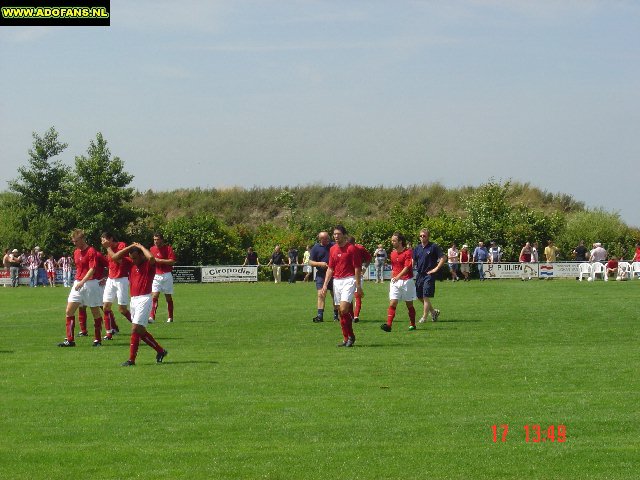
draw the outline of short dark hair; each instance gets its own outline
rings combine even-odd
[[[109,231],[106,231],[101,234],[101,237],[106,239],[109,240],[115,241],[116,239],[113,233]]]
[[[154,232],[153,235],[153,237],[157,237],[164,240],[164,237],[162,233],[160,232]]]
[[[344,236],[345,234],[346,236],[347,232],[346,228],[342,225],[338,224],[333,228],[334,232],[335,230],[339,230]]]
[[[397,237],[402,246],[406,246],[406,237],[400,232],[399,231],[395,231],[392,235],[393,238],[393,236]]]
[[[129,253],[134,253],[141,254],[143,253],[141,249],[139,247],[133,246],[135,247],[130,248]]]

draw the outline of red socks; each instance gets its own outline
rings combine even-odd
[[[361,310],[362,302],[362,298],[359,296],[355,296],[354,300],[355,302],[354,315],[355,317],[359,317],[359,314]]]
[[[164,351],[163,347],[160,346],[150,332],[147,331],[144,336],[140,338],[148,345],[159,353],[163,352]]]
[[[69,342],[74,341],[75,320],[75,316],[67,316],[66,319],[66,337]]]
[[[416,311],[412,304],[409,308],[408,306],[408,313],[410,321],[410,325],[413,326],[415,326]]]
[[[102,317],[96,317],[98,318],[94,318],[94,337],[95,341],[100,342],[101,342],[102,328]]]
[[[350,312],[345,314],[340,314],[340,322],[344,339],[346,341],[350,338],[348,337],[356,338],[353,331],[352,316]]]
[[[387,316],[387,324],[390,328],[391,327],[396,313],[396,307],[394,306],[390,306],[388,307]],[[414,320],[415,318],[415,310],[414,312]]]
[[[129,360],[134,363],[135,363],[136,357],[140,342],[140,335],[137,333],[133,332],[131,335],[130,351],[130,355]]]
[[[156,313],[158,306],[158,298],[152,298],[152,301],[151,318],[155,319]]]
[[[86,307],[84,307],[79,309],[78,314],[78,318],[80,326],[80,329],[82,333],[87,333],[87,312]]]
[[[174,306],[172,298],[171,300],[167,302],[168,312],[168,318],[173,318],[173,312]]]

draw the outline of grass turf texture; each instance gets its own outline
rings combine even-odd
[[[537,281],[438,282],[435,305],[442,310],[441,320],[409,333],[405,306],[400,304],[392,333],[381,332],[379,326],[386,318],[388,285],[366,284],[361,323],[355,325],[357,340],[355,349],[335,348],[341,337],[337,322],[315,323],[315,287],[311,284],[267,284],[177,285],[175,295],[176,311],[174,324],[166,324],[166,303],[161,298],[158,322],[149,328],[169,353],[165,364],[155,365],[155,351],[141,344],[136,367],[123,368],[118,365],[128,358],[128,323],[118,315],[122,333],[99,349],[91,348],[91,338],[76,338],[77,348],[56,348],[64,335],[64,307],[68,289],[0,288],[0,479],[88,478],[97,479],[156,478],[401,479],[556,478],[597,479],[637,478],[640,467],[638,449],[640,384],[639,321],[640,282]],[[567,425],[567,442],[526,443],[524,425]],[[506,442],[501,442],[501,424],[510,425]],[[498,443],[493,442],[491,425],[498,424]]]

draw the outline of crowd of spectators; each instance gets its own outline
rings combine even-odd
[[[9,283],[4,283],[4,287],[19,287],[20,270],[25,270],[28,272],[29,286],[33,288],[40,286],[44,286],[56,287],[56,272],[60,269],[62,270],[64,287],[71,287],[71,276],[73,268],[73,259],[69,256],[63,256],[56,260],[53,255],[46,256],[44,251],[38,246],[30,250],[26,249],[21,253],[18,249],[5,249],[3,260],[3,267],[9,279]]]

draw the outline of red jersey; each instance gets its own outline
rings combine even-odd
[[[109,263],[106,257],[100,252],[96,250],[96,269],[94,273],[93,278],[98,280],[102,279],[106,277],[108,272]]]
[[[638,248],[636,248],[635,254],[633,258],[633,262],[640,262],[640,247]]]
[[[129,275],[130,283],[130,291],[132,297],[150,294],[152,290],[152,285],[156,270],[156,265],[151,263],[146,259],[142,264],[138,266],[132,263]]]
[[[469,255],[468,251],[461,250],[460,255],[460,261],[463,263],[467,263],[469,260]]]
[[[174,252],[171,246],[166,244],[161,247],[156,247],[155,245],[150,248],[150,251],[156,259],[174,260],[175,262],[176,258]],[[156,266],[156,273],[160,274],[165,273],[172,272],[174,266],[157,263]]]
[[[609,260],[606,265],[606,268],[611,269],[617,269],[618,267],[618,261],[616,260]]]
[[[333,278],[343,278],[350,277],[355,275],[355,268],[361,268],[362,264],[362,260],[358,249],[353,245],[347,242],[342,248],[337,244],[335,244],[331,247],[329,255],[329,267],[333,269]]]
[[[128,277],[132,263],[131,259],[126,255],[121,258],[119,263],[112,260],[111,256],[108,256],[108,265],[109,271],[108,276],[113,279],[118,278]],[[124,242],[118,242],[116,246],[110,246],[114,254],[127,246]]]
[[[361,257],[362,263],[370,263],[372,258],[371,255],[363,245],[359,244],[355,244],[354,246],[358,251]]]
[[[392,276],[394,277],[398,275],[405,267],[409,267],[407,271],[400,279],[403,280],[407,280],[413,278],[412,259],[412,249],[406,249],[399,253],[394,249],[391,253]]]
[[[97,263],[96,250],[92,246],[88,246],[83,250],[78,248],[74,250],[74,262],[76,266],[76,280],[82,280],[89,270],[92,268],[94,269],[94,280],[95,278],[96,261]]]

